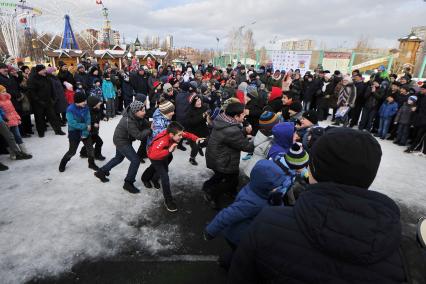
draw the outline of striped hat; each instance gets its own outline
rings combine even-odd
[[[165,115],[167,114],[175,111],[175,107],[172,102],[166,100],[162,102],[161,102],[159,106],[159,109],[161,113]]]
[[[300,143],[294,143],[287,154],[284,157],[285,160],[289,168],[294,170],[301,169],[307,166],[309,161],[309,157],[308,153],[304,150],[302,144]]]
[[[264,130],[268,130],[271,131],[274,126],[280,122],[279,120],[279,116],[275,113],[271,111],[266,111],[262,113],[259,119],[259,128]]]

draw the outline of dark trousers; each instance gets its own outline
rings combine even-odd
[[[152,180],[156,180],[160,179],[163,191],[163,195],[165,199],[172,198],[170,187],[170,183],[168,173],[168,166],[173,159],[173,155],[169,154],[168,158],[161,160],[150,160],[151,164],[143,173],[141,178],[143,182],[148,182]]]
[[[25,114],[19,113],[19,114],[21,117],[21,123],[19,126],[22,135],[23,134],[31,134],[32,132],[31,119],[31,115],[29,114]]]
[[[146,142],[147,144],[147,139],[143,139],[145,140],[142,140],[138,149],[137,153],[139,157],[141,160],[147,158],[147,151],[146,146],[147,148]]]
[[[106,100],[106,117],[109,118],[113,118],[115,115],[115,99],[111,98]]]
[[[360,123],[359,124],[359,130],[363,130],[366,129],[367,131],[371,131],[372,124],[377,112],[376,108],[368,108],[364,107],[362,110],[362,114]]]
[[[409,135],[410,129],[410,125],[408,124],[403,124],[399,123],[398,126],[396,142],[401,145],[404,146],[408,143],[407,142]]]
[[[101,151],[103,143],[103,141],[99,135],[97,134],[91,134],[91,136],[92,148],[94,145],[94,155],[95,157],[99,157],[101,155]],[[86,146],[83,146],[80,151],[80,155],[83,156],[88,156]]]
[[[203,189],[206,193],[210,194],[213,199],[216,203],[220,197],[225,193],[236,194],[239,181],[239,173],[226,174],[214,170],[214,175],[208,180],[203,184]]]
[[[44,134],[46,130],[46,122],[45,117],[48,121],[52,127],[55,132],[55,133],[60,131],[61,129],[59,120],[56,115],[52,106],[46,105],[48,106],[42,106],[38,105],[33,108],[34,112],[36,127],[38,134]]]
[[[94,155],[91,138],[90,137],[80,140],[74,140],[69,139],[69,149],[63,157],[63,160],[69,161],[76,153],[80,142],[82,142],[87,149],[87,151],[88,157],[92,158],[95,156]]]
[[[317,109],[318,119],[318,120],[323,121],[321,120],[326,120],[328,116],[329,112],[329,108],[327,107],[320,107]]]
[[[124,107],[127,108],[133,101],[133,95],[129,95],[125,94],[123,95],[124,101]]]
[[[125,181],[130,183],[134,183],[140,165],[140,161],[138,156],[132,145],[126,145],[124,146],[116,147],[116,153],[114,157],[106,164],[99,169],[105,173],[109,173],[111,170],[113,168],[122,162],[126,157],[130,161],[130,165],[126,176]]]
[[[362,108],[361,105],[358,104],[357,106],[357,103],[353,109],[351,109],[350,116],[351,121],[350,123],[350,127],[352,127],[359,124],[358,123],[361,115]]]
[[[409,148],[409,149],[414,150],[420,150],[422,146],[424,143],[424,141],[426,133],[426,127],[421,127],[423,128],[418,128],[416,136],[411,145]],[[423,151],[425,152],[424,148]]]
[[[191,140],[188,140],[189,146],[190,144],[191,150],[190,157],[193,158],[195,158],[197,156],[199,147],[197,143]]]

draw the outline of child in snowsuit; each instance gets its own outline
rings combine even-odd
[[[274,158],[279,155],[283,155],[287,153],[293,143],[294,131],[295,127],[293,122],[284,122],[278,124],[273,127],[272,132],[274,138],[270,149],[267,158]]]
[[[20,133],[19,126],[21,123],[21,118],[15,109],[11,100],[11,95],[6,92],[6,88],[2,85],[0,85],[0,106],[4,112],[4,117],[6,121],[10,131],[13,135],[16,143],[19,147],[20,151],[28,155],[29,153],[23,141]],[[11,155],[12,159],[14,154],[12,151]]]
[[[106,104],[106,118],[107,120],[114,117],[115,115],[115,99],[116,95],[113,83],[111,81],[110,77],[108,73],[106,73],[102,84],[102,93],[104,100]]]
[[[100,110],[102,103],[97,97],[93,96],[89,96],[87,100],[87,104],[89,108],[90,112],[91,124],[91,129],[90,134],[92,145],[94,145],[94,156],[95,160],[99,160],[102,161],[106,159],[101,153],[103,141],[99,135],[100,122],[102,119],[101,110]],[[80,152],[80,157],[87,158],[87,151],[85,146],[83,146]]]
[[[241,190],[232,204],[226,208],[220,211],[205,229],[204,236],[206,240],[210,240],[216,237],[220,234],[223,234],[227,242],[234,253],[241,239],[244,235],[254,219],[260,212],[263,208],[269,205],[268,199],[270,199],[272,192],[279,190],[286,179],[285,175],[278,165],[274,162],[270,160],[261,160],[256,163],[250,175],[250,182],[245,186]],[[223,258],[223,266],[228,269],[232,259],[232,253]]]
[[[170,183],[168,173],[168,166],[173,158],[172,152],[174,151],[182,138],[189,139],[195,142],[199,142],[201,139],[190,133],[184,132],[183,126],[176,122],[171,122],[167,127],[167,129],[155,136],[148,149],[147,154],[151,162],[151,166],[155,169],[156,174],[160,176],[163,191],[164,201],[167,210],[171,212],[177,211],[177,207],[173,199],[170,188]]]
[[[406,146],[408,137],[409,137],[410,127],[412,122],[412,118],[415,108],[415,104],[417,101],[417,97],[415,96],[410,96],[408,100],[402,105],[397,114],[394,123],[398,125],[397,133],[397,137],[393,143],[402,146]]]
[[[71,158],[76,154],[78,147],[81,141],[86,146],[88,159],[88,167],[94,170],[98,170],[98,168],[94,161],[94,156],[92,144],[90,136],[91,126],[91,121],[89,108],[87,106],[86,96],[82,93],[76,93],[74,96],[74,103],[70,105],[67,109],[66,117],[68,122],[68,130],[69,148],[68,152],[64,155],[60,163],[59,168],[59,172],[64,172],[66,165]]]
[[[116,148],[116,152],[115,157],[111,159],[108,163],[95,172],[95,176],[103,182],[107,182],[110,180],[105,176],[109,176],[110,171],[119,164],[126,158],[131,162],[128,170],[123,189],[131,193],[136,193],[140,192],[139,189],[134,186],[135,179],[140,165],[140,160],[135,150],[132,145],[133,141],[146,139],[151,133],[148,122],[145,118],[146,112],[144,103],[135,100],[125,110],[122,117],[115,130],[113,138],[113,141]]]
[[[378,132],[375,136],[381,138],[382,140],[385,139],[388,133],[392,119],[393,116],[397,113],[398,109],[398,105],[395,101],[393,96],[388,96],[385,101],[380,108],[379,112],[380,118],[380,124]]]
[[[93,96],[97,98],[98,98],[102,103],[104,99],[103,96],[102,91],[101,82],[100,80],[96,78],[94,81],[94,85],[93,86],[90,90],[90,96]]]

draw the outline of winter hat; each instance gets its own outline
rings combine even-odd
[[[145,108],[145,106],[143,102],[136,100],[134,101],[130,104],[130,109],[133,114],[134,114],[141,110]]]
[[[60,68],[66,65],[63,61],[59,61],[58,64],[58,65]]]
[[[379,71],[384,71],[385,70],[385,66],[384,65],[380,65],[378,68]]]
[[[90,108],[92,108],[96,106],[99,102],[102,102],[95,96],[89,96],[87,99],[87,103]]]
[[[291,110],[297,113],[301,112],[303,108],[301,103],[297,101],[294,101],[294,103],[293,101],[289,107],[289,110]]]
[[[156,88],[161,84],[159,81],[155,81],[153,84],[153,87]]]
[[[215,90],[219,90],[221,86],[221,83],[217,81],[214,83],[214,86]]]
[[[180,87],[183,92],[188,92],[189,90],[190,85],[189,82],[185,82],[181,84]]]
[[[2,85],[0,85],[0,93],[6,93],[7,92],[6,88]]]
[[[45,66],[41,64],[37,64],[35,68],[36,73],[37,73],[47,68]]]
[[[80,63],[80,64],[77,65],[77,70],[81,68],[85,68],[85,66],[84,65]]]
[[[353,81],[352,82],[352,77],[348,75],[345,75],[343,78],[343,80],[347,81],[348,83],[352,83]]]
[[[203,83],[202,85],[201,83],[200,90],[201,94],[204,94],[208,89],[208,88],[207,84]]]
[[[80,92],[76,92],[74,95],[74,103],[81,103],[87,100],[87,96],[84,93]]]
[[[171,78],[170,77],[169,82],[173,87],[176,83],[180,82],[175,78]]]
[[[270,131],[271,133],[273,127],[280,122],[279,117],[276,113],[270,111],[266,111],[262,113],[259,119],[259,129],[262,130]]]
[[[304,150],[302,144],[300,143],[294,143],[287,154],[285,154],[284,158],[289,168],[292,169],[296,170],[297,169],[301,169],[307,166],[309,162],[309,157],[308,153]]]
[[[163,93],[168,93],[168,90],[173,88],[172,84],[168,83],[165,83],[163,86]]]
[[[48,67],[46,71],[48,75],[49,74],[54,74],[52,73],[56,72],[56,68],[54,67]]]
[[[169,100],[164,100],[164,101],[160,103],[159,108],[160,112],[164,115],[175,111],[175,107],[172,102],[168,101]]]
[[[317,124],[318,123],[318,119],[316,111],[312,110],[310,110],[305,112],[304,112],[302,116],[304,118],[308,120],[313,124]]]
[[[254,86],[249,85],[247,88],[247,95],[249,98],[254,99],[258,98],[258,95],[257,88]]]
[[[268,101],[270,102],[278,98],[282,97],[282,89],[277,87],[272,87],[272,88]]]
[[[73,91],[73,85],[70,83],[66,81],[63,83],[63,84],[67,90],[72,91]]]
[[[415,101],[416,103],[418,99],[417,96],[411,96],[407,99],[410,100],[415,103]]]
[[[198,94],[194,93],[195,94],[190,95],[188,98],[189,103],[192,104],[197,98],[201,98]]]
[[[246,93],[248,85],[246,82],[242,82],[238,87],[238,91],[242,91],[242,92]]]
[[[189,87],[188,91],[191,92],[196,92],[196,91],[198,87],[198,86],[196,81],[192,81],[189,83]]]
[[[325,132],[325,134],[318,139],[311,149],[311,159],[309,167],[313,177],[319,182],[333,182],[367,189],[373,182],[378,170],[380,164],[382,153],[380,145],[374,137],[370,133],[346,128],[334,128]]]
[[[228,104],[225,110],[225,114],[229,116],[232,116],[239,115],[244,112],[245,107],[244,104],[243,104],[239,102],[233,102]]]

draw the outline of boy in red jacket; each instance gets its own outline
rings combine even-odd
[[[203,138],[199,138],[193,134],[185,132],[183,126],[177,122],[171,122],[166,129],[161,132],[154,138],[149,147],[147,153],[152,165],[155,169],[156,174],[160,176],[163,191],[164,201],[167,210],[171,212],[177,211],[177,207],[173,199],[170,188],[170,183],[168,173],[168,166],[173,158],[172,152],[174,151],[182,138],[189,139],[198,143]]]

